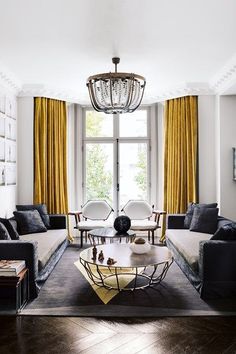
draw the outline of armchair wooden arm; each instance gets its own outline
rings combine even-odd
[[[158,225],[159,224],[160,216],[162,215],[166,215],[167,213],[166,211],[160,210],[153,210],[153,212],[155,223],[156,221]]]
[[[76,225],[81,221],[80,215],[82,215],[82,212],[80,211],[72,211],[68,212],[68,215],[73,216],[74,216]]]

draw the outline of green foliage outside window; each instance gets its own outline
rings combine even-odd
[[[88,144],[86,152],[87,167],[86,172],[86,191],[87,199],[105,199],[111,203],[112,201],[111,191],[112,187],[112,175],[110,171],[106,171],[105,164],[107,159],[107,155],[100,144]],[[87,112],[86,119],[86,135],[92,137],[100,136],[102,124],[103,119],[102,115],[96,112]]]
[[[108,157],[106,153],[103,148],[102,144],[96,143],[87,144],[86,155],[86,193],[87,199],[105,199],[112,204],[112,173],[106,170],[106,161]],[[140,191],[140,195],[137,195],[137,198],[144,199],[146,194],[147,188],[147,172],[146,149],[138,151],[138,162],[137,164],[138,172],[134,179],[138,186]],[[104,117],[102,113],[91,111],[87,111],[86,116],[86,137],[97,137],[101,136],[102,130],[102,124],[104,120]]]

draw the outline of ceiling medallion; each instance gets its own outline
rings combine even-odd
[[[87,79],[87,85],[89,92],[91,102],[93,107],[96,111],[103,112],[108,114],[121,113],[130,113],[138,108],[142,100],[146,83],[145,78],[139,75],[131,73],[121,73],[117,72],[117,66],[120,62],[120,58],[115,57],[111,59],[115,67],[115,72],[105,73],[95,75],[91,76]]]

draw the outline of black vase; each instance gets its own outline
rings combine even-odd
[[[118,234],[126,233],[130,228],[131,224],[131,221],[129,217],[125,216],[119,216],[115,219],[114,223],[114,227]]]

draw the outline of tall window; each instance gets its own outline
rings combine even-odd
[[[131,199],[142,199],[149,200],[150,173],[149,172],[149,156],[150,146],[148,109],[140,109],[131,114],[108,115],[87,109],[84,112],[83,143],[83,162],[84,166],[83,187],[84,201],[91,199],[106,199],[113,207],[117,213],[127,201]]]

